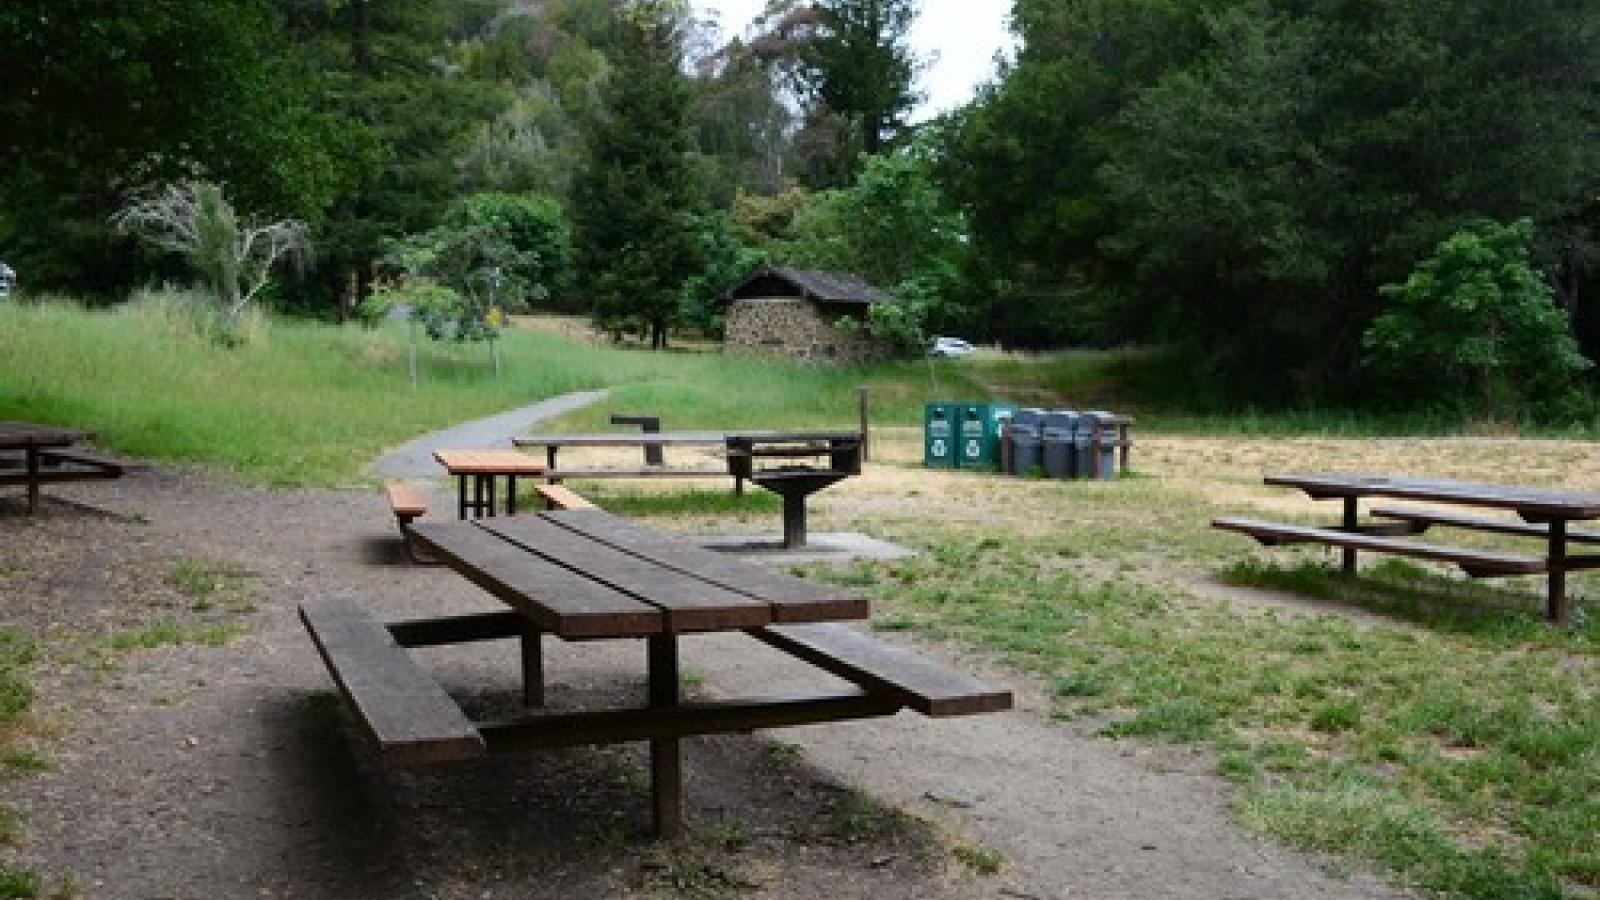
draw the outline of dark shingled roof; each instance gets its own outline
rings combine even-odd
[[[845,273],[778,267],[764,267],[754,273],[727,294],[725,300],[747,299],[751,298],[797,296],[822,303],[844,303],[868,305],[895,302],[894,297],[872,286],[857,276]]]

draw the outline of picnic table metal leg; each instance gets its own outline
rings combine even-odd
[[[520,639],[521,657],[524,685],[524,706],[539,708],[545,706],[545,698],[541,631],[529,624],[524,626]]]
[[[1343,498],[1343,530],[1354,533],[1358,527],[1358,498],[1351,496]],[[1346,547],[1342,549],[1342,569],[1345,576],[1353,579],[1357,573],[1357,552],[1355,548]]]
[[[468,518],[469,492],[468,484],[469,480],[467,475],[463,474],[458,475],[458,518],[464,520]]]
[[[506,511],[507,515],[514,515],[516,511],[516,474],[508,474],[507,479]]]
[[[1566,577],[1566,541],[1567,521],[1563,519],[1553,519],[1548,524],[1548,560],[1547,615],[1549,619],[1560,625],[1568,625],[1569,613],[1565,587]]]
[[[652,777],[652,809],[654,830],[657,837],[671,840],[679,835],[683,826],[681,750],[679,737],[654,738],[650,742]],[[649,707],[677,706],[680,700],[677,637],[671,634],[648,636]]]

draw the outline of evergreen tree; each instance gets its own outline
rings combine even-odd
[[[611,72],[601,89],[601,108],[586,122],[586,161],[575,182],[572,209],[577,235],[580,286],[592,303],[598,324],[616,334],[633,327],[648,331],[652,348],[664,348],[685,280],[700,271],[694,226],[696,206],[687,120],[690,91],[681,67],[684,8],[670,0],[632,0],[618,12]]]

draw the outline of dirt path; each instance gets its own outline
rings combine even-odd
[[[1036,691],[1013,674],[988,673],[1020,687],[1021,709],[1005,715],[934,721],[914,716],[691,741],[686,752],[688,805],[698,837],[674,851],[647,840],[647,785],[638,748],[568,751],[427,771],[383,772],[364,754],[294,613],[301,599],[322,596],[356,597],[386,617],[493,608],[493,601],[447,570],[407,567],[378,492],[258,491],[195,471],[153,468],[115,482],[54,490],[112,516],[54,501],[39,519],[27,519],[13,496],[0,495],[0,613],[46,639],[62,627],[113,633],[172,614],[172,598],[147,597],[137,588],[183,561],[244,565],[255,610],[241,615],[248,632],[221,648],[187,643],[113,657],[57,652],[38,678],[41,733],[55,771],[0,786],[24,819],[21,861],[93,898],[599,898],[664,895],[823,898],[1381,898],[1402,896],[1369,878],[1331,876],[1314,861],[1240,833],[1227,821],[1227,787],[1188,752],[1094,739],[1049,721]],[[711,695],[801,689],[822,677],[751,642],[724,637],[688,640],[683,660]],[[559,706],[611,702],[643,693],[643,647],[626,643],[551,647],[552,703]],[[518,678],[513,647],[479,646],[426,652],[425,661],[459,696],[484,713],[510,702]],[[998,874],[980,875],[963,862],[988,848],[1004,860]]]

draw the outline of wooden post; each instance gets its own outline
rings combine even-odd
[[[861,437],[860,450],[860,458],[863,463],[870,461],[869,440],[869,414],[870,410],[869,389],[861,386],[858,390],[860,428]]]
[[[1358,527],[1358,498],[1354,496],[1348,496],[1344,498],[1343,511],[1343,530],[1354,533]],[[1345,576],[1353,579],[1357,573],[1357,550],[1352,547],[1344,547],[1342,551],[1342,569]]]
[[[545,703],[541,632],[530,624],[525,624],[520,636],[521,656],[524,684],[524,706],[536,708],[543,707]]]
[[[655,834],[659,838],[670,840],[679,836],[683,825],[681,751],[680,739],[676,737],[652,738],[650,742],[652,778],[652,814]],[[649,707],[656,708],[676,706],[680,702],[678,650],[676,634],[650,635],[647,639],[649,694]]]
[[[1550,620],[1562,626],[1567,625],[1569,615],[1565,589],[1566,573],[1566,539],[1567,521],[1563,519],[1552,519],[1548,524],[1548,577],[1547,614]]]
[[[40,447],[30,442],[25,450],[25,468],[27,487],[28,511],[30,516],[37,514],[40,497],[40,473],[39,469],[40,455]]]

